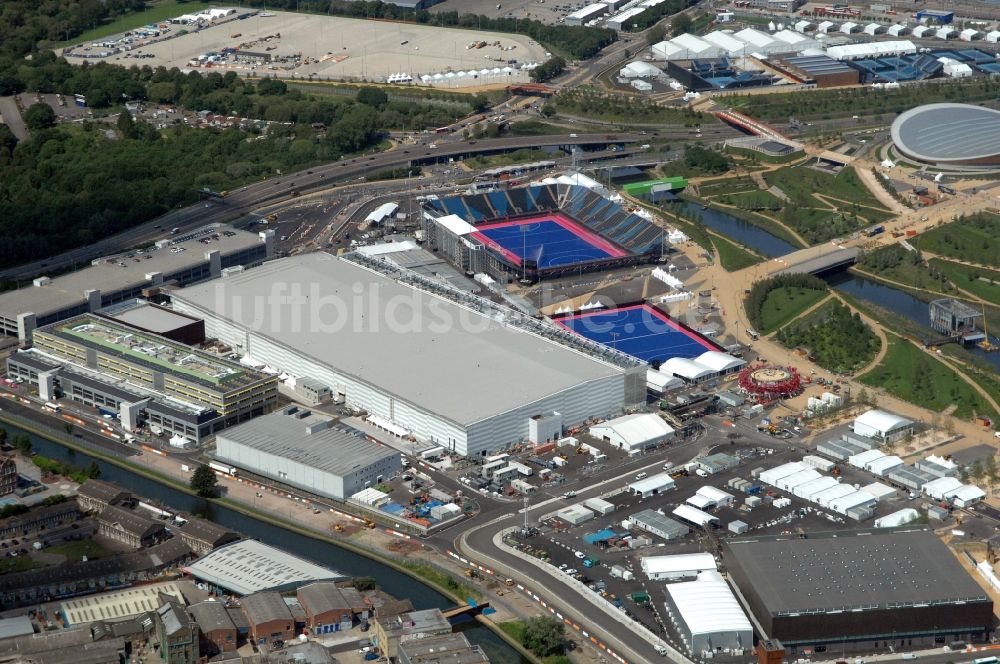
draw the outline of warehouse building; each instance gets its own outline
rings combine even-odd
[[[690,533],[689,527],[672,519],[657,511],[650,509],[646,509],[628,517],[627,522],[628,526],[637,528],[658,536],[669,541],[681,538]]]
[[[124,429],[135,432],[143,423],[175,435],[174,445],[185,447],[225,428],[261,415],[272,407],[277,398],[277,377],[259,372],[217,356],[140,330],[111,319],[87,313],[34,331],[34,348],[11,354],[7,362],[8,372],[37,387],[39,396],[47,401],[54,400],[59,392],[85,405],[118,413]]]
[[[199,627],[200,639],[200,650],[202,655],[209,657],[225,652],[232,652],[237,649],[239,636],[237,628],[225,604],[219,601],[204,601],[189,606],[188,611]]]
[[[291,642],[295,635],[295,620],[288,605],[277,591],[263,591],[241,598],[240,605],[249,625],[249,637],[261,651],[281,647],[286,642]]]
[[[390,478],[402,468],[401,454],[397,450],[368,439],[360,432],[330,418],[296,406],[288,406],[280,410],[217,434],[215,456],[219,460],[237,467],[320,496],[341,500]]]
[[[565,21],[566,25],[575,26],[579,26],[598,18],[608,13],[609,9],[608,5],[603,3],[595,3],[586,6],[566,16]]]
[[[187,345],[198,345],[205,341],[204,321],[180,313],[144,300],[135,299],[100,310],[98,314],[121,322],[141,331],[160,336]]]
[[[342,577],[339,573],[255,540],[242,540],[218,548],[182,569],[185,573],[225,592],[241,595],[246,595],[265,590],[286,591],[314,581],[335,580]]]
[[[671,582],[686,579],[696,578],[702,571],[715,571],[719,568],[712,553],[695,553],[690,554],[663,555],[659,556],[648,556],[641,558],[640,562],[643,573],[651,580]]]
[[[215,225],[158,242],[152,248],[94,260],[89,267],[55,277],[39,277],[29,286],[0,294],[0,332],[29,342],[34,329],[87,312],[92,312],[142,295],[143,290],[171,284],[186,285],[218,277],[229,267],[253,265],[273,256],[273,230],[254,234]]]
[[[192,287],[173,293],[174,309],[205,319],[207,334],[294,377],[310,377],[325,384],[349,405],[395,425],[400,433],[431,442],[459,455],[480,456],[527,440],[531,417],[552,412],[561,413],[565,427],[576,426],[591,418],[616,416],[626,407],[645,402],[645,365],[637,360],[478,297],[459,292],[408,271],[355,254],[341,259],[322,252],[278,260],[215,282]],[[338,343],[328,341],[334,332]]]
[[[738,654],[753,647],[753,629],[751,624],[729,586],[715,569],[699,573],[696,580],[666,585],[666,608],[690,653],[696,657],[723,651],[734,651]]]
[[[993,628],[992,601],[933,532],[923,529],[812,533],[805,540],[791,535],[728,540],[724,545],[724,557],[732,579],[768,638],[781,640],[788,655],[826,647],[872,650],[892,647],[900,651],[936,643],[982,642]]]
[[[794,81],[801,84],[814,85],[819,88],[824,88],[858,84],[860,77],[860,72],[847,64],[822,54],[813,55],[777,55],[767,59],[767,64]]]
[[[674,429],[655,413],[637,413],[613,419],[590,427],[589,433],[596,438],[608,441],[615,447],[630,452],[639,452],[656,447],[670,440],[674,434]]]

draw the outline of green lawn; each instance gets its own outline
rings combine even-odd
[[[767,190],[753,190],[724,195],[716,199],[721,203],[734,206],[742,210],[754,211],[759,210],[771,212],[775,212],[781,209],[785,203]]]
[[[786,155],[776,156],[767,154],[743,148],[726,147],[725,151],[733,156],[745,158],[749,161],[769,164],[786,163],[794,161],[802,157],[804,153],[800,150]]]
[[[933,253],[981,264],[1000,268],[1000,214],[980,213],[968,219],[961,220],[938,227],[920,235],[913,243],[919,248]]]
[[[68,562],[73,562],[80,561],[83,556],[87,556],[89,560],[94,560],[112,555],[112,552],[106,549],[92,540],[81,540],[77,541],[66,542],[46,548],[45,552],[65,555]]]
[[[699,192],[702,197],[714,197],[724,194],[728,194],[759,191],[757,184],[750,177],[741,177],[737,178],[728,178],[701,184],[698,186]]]
[[[761,262],[763,259],[757,256],[746,249],[726,239],[713,235],[711,239],[718,253],[720,262],[723,268],[729,272],[737,271]]]
[[[33,560],[27,555],[19,555],[11,559],[6,557],[0,558],[0,575],[11,573],[27,571],[38,568],[44,565]]]
[[[891,394],[916,405],[940,412],[953,404],[958,405],[953,416],[964,419],[971,417],[974,411],[979,414],[986,414],[996,419],[997,415],[969,385],[962,380],[953,370],[910,342],[890,333],[888,353],[876,367],[859,377],[860,382],[870,386],[883,388]]]
[[[877,222],[882,222],[892,217],[892,213],[882,207],[874,196],[861,182],[853,168],[847,166],[836,176],[803,166],[792,166],[765,173],[765,179],[769,185],[776,186],[789,197],[790,203],[785,204],[779,215],[780,220],[813,244],[846,235]],[[813,193],[823,194],[839,200],[828,201],[837,208],[832,211],[826,203],[814,197]]]
[[[563,127],[535,120],[526,120],[528,121],[517,122],[510,125],[510,134],[516,136],[529,136],[542,135],[561,134],[568,131]]]
[[[938,271],[946,276],[960,288],[976,295],[988,301],[1000,305],[1000,271],[972,267],[936,258],[930,261],[931,265],[935,267]]]
[[[786,287],[780,287],[769,292],[765,298],[761,310],[761,328],[760,333],[767,334],[781,327],[827,296],[827,291],[808,288]]]
[[[850,310],[837,300],[830,300],[812,312],[782,327],[777,334],[777,340],[788,348],[807,348],[811,356],[818,365],[832,372],[840,374],[851,373],[863,368],[874,359],[881,346],[880,340],[860,318],[853,315]]]
[[[954,294],[954,288],[948,281],[947,276],[937,269],[926,264],[916,252],[909,251],[899,244],[891,244],[865,254],[860,266],[863,270],[888,280],[904,284],[919,289],[924,289],[936,292]]]
[[[180,3],[173,0],[166,0],[149,6],[145,11],[125,15],[112,22],[97,26],[68,41],[55,44],[57,46],[68,46],[90,42],[107,36],[134,29],[150,23],[164,21],[182,14],[195,13],[217,5],[205,2],[186,2]],[[180,30],[182,26],[174,26],[174,30]]]

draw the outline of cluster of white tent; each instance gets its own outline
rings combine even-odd
[[[778,53],[797,52],[818,47],[818,41],[802,33],[786,29],[770,34],[751,28],[746,28],[737,32],[715,31],[700,37],[686,33],[672,39],[660,42],[652,46],[652,52],[655,58],[666,60],[683,60],[701,58],[736,57],[751,55],[768,55]]]
[[[212,8],[197,14],[185,14],[169,20],[169,22],[177,24],[193,24],[201,22],[212,22],[216,20],[236,13],[236,9],[232,8]]]
[[[425,74],[418,77],[421,83],[427,85],[470,85],[474,83],[487,83],[506,79],[523,78],[520,75],[537,68],[538,63],[526,63],[516,68],[511,66],[488,68],[477,70],[440,72],[432,74]]]

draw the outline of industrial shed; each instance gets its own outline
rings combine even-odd
[[[874,482],[861,488],[860,491],[866,493],[874,498],[879,502],[882,502],[893,499],[899,494],[897,490],[885,484],[878,482]]]
[[[867,530],[809,534],[807,539],[784,536],[732,539],[724,542],[724,556],[730,576],[768,636],[798,650],[823,646],[867,651],[893,641],[899,649],[933,647],[936,638],[952,641],[982,642],[993,627],[993,603],[934,532],[925,529]]]
[[[341,500],[390,478],[402,468],[401,452],[382,444],[370,441],[360,432],[330,418],[296,406],[288,406],[283,409],[220,432],[216,437],[216,458],[239,468],[324,497]]]
[[[690,533],[689,527],[674,520],[657,511],[651,509],[647,509],[630,516],[625,522],[630,526],[640,529],[668,540],[680,539]]]
[[[583,506],[601,515],[606,515],[612,513],[615,509],[615,504],[600,498],[592,498],[584,501]]]
[[[666,608],[691,654],[696,656],[706,652],[714,652],[719,649],[742,651],[753,647],[753,630],[750,622],[725,580],[715,570],[701,572],[696,580],[666,585]]]
[[[674,434],[674,429],[655,413],[637,413],[616,418],[590,427],[589,433],[596,438],[606,440],[616,447],[628,451],[638,451],[657,446],[671,439]]]
[[[662,581],[675,581],[688,578],[695,578],[701,572],[718,570],[717,562],[711,553],[694,553],[690,554],[663,555],[659,556],[648,556],[641,558],[640,562],[643,573],[651,580]]]
[[[675,482],[668,473],[663,472],[629,484],[628,488],[631,492],[639,495],[644,498],[671,490],[675,488]]]
[[[924,470],[904,464],[891,469],[887,474],[886,478],[913,491],[920,491],[924,485],[936,479],[936,476]]]
[[[903,460],[898,456],[892,455],[887,455],[869,462],[864,466],[865,470],[879,477],[884,477],[889,470],[903,464]]]
[[[594,518],[596,514],[589,509],[579,504],[575,504],[559,510],[555,514],[557,518],[573,526],[579,525]]]
[[[206,334],[291,376],[314,378],[350,405],[384,419],[408,434],[460,455],[478,456],[516,444],[529,437],[531,417],[555,411],[561,413],[565,427],[574,427],[592,418],[617,416],[626,406],[645,402],[645,364],[501,306],[393,267],[385,262],[355,254],[342,258],[319,252],[272,261],[230,277],[172,292],[174,309],[205,319]],[[406,303],[406,324],[396,321],[391,302]],[[498,385],[516,385],[516,389],[497,389]]]

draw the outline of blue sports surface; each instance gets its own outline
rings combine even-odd
[[[474,233],[482,240],[500,250],[509,259],[518,264],[524,259],[536,261],[539,268],[557,267],[622,255],[624,254],[600,238],[590,238],[555,219],[548,218],[527,222],[481,227]]]
[[[691,331],[685,329],[648,305],[635,306],[561,318],[556,321],[568,329],[589,339],[614,348],[647,362],[664,361],[673,357],[692,358],[717,348]]]

